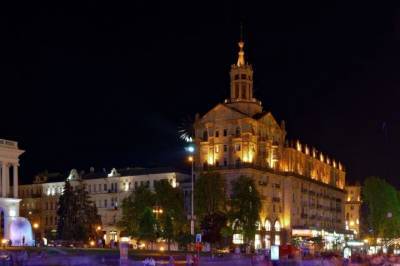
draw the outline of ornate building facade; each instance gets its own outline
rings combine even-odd
[[[230,75],[230,98],[219,104],[202,116],[196,115],[194,126],[195,130],[195,166],[199,175],[201,171],[214,170],[220,172],[227,180],[228,191],[232,180],[242,175],[250,176],[255,180],[262,197],[262,209],[260,213],[259,230],[255,240],[256,246],[268,247],[272,244],[284,243],[294,236],[304,237],[322,234],[335,236],[340,232],[345,233],[344,205],[345,199],[345,171],[341,163],[312,147],[302,144],[298,141],[291,141],[286,138],[285,121],[278,123],[270,112],[264,111],[261,102],[253,96],[253,67],[245,61],[244,44],[241,40],[239,44],[239,53],[237,63],[231,66]],[[235,235],[234,242],[240,243],[240,235]]]
[[[180,180],[188,179],[187,175],[170,168],[155,168],[151,169],[139,168],[133,168],[113,169],[107,173],[105,170],[96,173],[92,167],[89,172],[82,172],[72,169],[68,175],[57,173],[44,173],[36,176],[32,184],[19,185],[19,194],[22,199],[21,206],[21,216],[27,217],[33,225],[37,238],[44,237],[49,238],[56,237],[58,200],[63,191],[65,180],[68,179],[73,187],[77,186],[82,181],[91,199],[96,206],[101,217],[102,224],[98,229],[102,231],[106,244],[111,240],[118,241],[120,233],[117,223],[121,217],[122,213],[120,206],[124,198],[128,196],[139,186],[143,185],[149,187],[152,191],[156,182],[160,180],[168,180],[172,186],[178,186]]]

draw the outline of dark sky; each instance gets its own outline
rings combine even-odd
[[[178,140],[177,127],[184,118],[198,112],[203,113],[229,96],[229,66],[236,61],[240,21],[244,24],[247,59],[254,65],[256,97],[262,101],[265,109],[271,111],[278,120],[285,119],[290,137],[300,140],[343,162],[347,169],[349,180],[361,180],[369,175],[383,176],[400,187],[399,155],[400,151],[400,8],[376,1],[311,2],[303,1],[260,1],[265,5],[227,1],[163,1],[159,3],[151,1],[131,1],[127,3],[83,1],[76,5],[60,6],[56,0],[43,5],[35,0],[13,6],[2,6],[0,13],[1,44],[0,57],[0,138],[16,139],[26,152],[21,158],[21,174],[25,182],[31,180],[34,174],[45,169],[52,171],[66,171],[74,167],[80,169],[134,166],[180,166],[183,160],[183,143]]]

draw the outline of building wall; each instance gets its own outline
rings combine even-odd
[[[360,222],[361,202],[362,204],[361,197],[361,186],[357,185],[353,186],[346,186],[346,191],[345,212],[345,216],[346,228],[350,230],[354,231],[355,235],[359,236],[360,230]]]
[[[152,191],[154,188],[154,183],[161,180],[168,180],[174,187],[179,185],[178,179],[186,178],[186,175],[175,172],[170,172],[130,176],[122,176],[115,172],[105,177],[97,178],[83,179],[83,182],[92,200],[98,208],[98,212],[101,217],[102,223],[102,229],[105,234],[105,239],[107,243],[112,239],[118,240],[120,230],[116,227],[116,223],[121,217],[122,211],[119,207],[123,199],[129,195],[135,188],[141,185],[148,185]],[[36,234],[49,237],[50,232],[56,235],[57,223],[57,207],[59,197],[62,193],[64,182],[48,182],[48,180],[43,180],[39,183],[19,186],[19,192],[22,199],[21,206],[21,216],[29,218],[32,225],[37,224]],[[78,185],[77,176],[73,176],[70,181],[72,186]]]
[[[239,44],[238,63],[231,66],[230,75],[231,79],[230,98],[219,104],[202,116],[197,115],[194,124],[195,163],[196,177],[203,171],[211,170],[220,172],[226,179],[229,193],[231,181],[241,175],[252,177],[258,186],[262,199],[259,227],[271,227],[270,243],[273,243],[278,234],[282,238],[278,242],[287,241],[291,236],[292,228],[312,228],[322,231],[329,230],[334,234],[338,231],[345,231],[344,213],[345,191],[345,172],[341,163],[312,147],[302,144],[298,141],[291,141],[286,138],[286,130],[284,120],[279,125],[271,113],[263,111],[261,102],[253,97],[253,70],[250,64],[245,62],[243,40]],[[279,222],[279,234],[273,229],[277,221]],[[260,236],[259,242],[264,241],[264,236]]]

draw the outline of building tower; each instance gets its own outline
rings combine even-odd
[[[248,64],[245,60],[244,45],[244,41],[242,40],[238,42],[239,49],[237,63],[231,66],[230,77],[230,99],[226,101],[228,105],[246,114],[251,116],[258,113],[262,112],[261,102],[257,101],[253,96],[253,72],[252,65]]]

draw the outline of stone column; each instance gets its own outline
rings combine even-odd
[[[1,193],[3,198],[6,198],[7,196],[7,188],[8,184],[7,180],[9,179],[9,171],[8,164],[5,162],[3,162],[2,165],[2,182]]]
[[[13,167],[13,196],[14,198],[18,198],[18,164],[14,164]]]
[[[3,188],[4,193],[3,197],[6,198],[8,198],[8,194],[10,191],[10,167],[8,163],[3,163],[3,180],[4,190]]]

